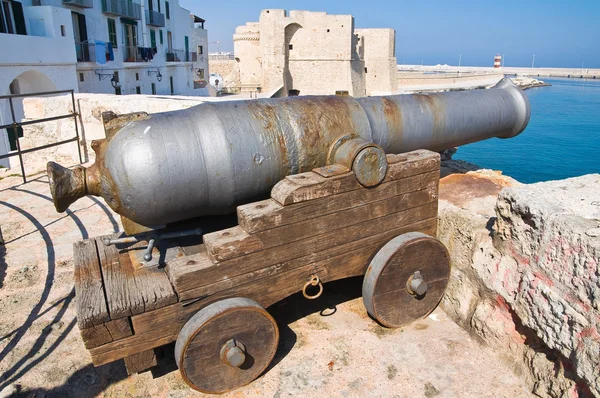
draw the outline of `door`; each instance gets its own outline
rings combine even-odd
[[[156,40],[156,33],[155,31],[151,29],[150,32],[150,36],[151,46],[152,48],[156,48],[157,47]]]
[[[167,40],[168,52],[170,52],[171,53],[173,48],[172,45],[172,33],[169,31],[167,31]]]
[[[124,28],[125,43],[126,49],[126,62],[135,62],[137,57],[136,58],[137,34],[137,26],[132,24],[123,24]]]
[[[189,40],[188,36],[185,36],[185,61],[187,62],[191,61],[189,59]]]
[[[79,62],[92,62],[90,55],[90,50],[88,42],[87,29],[85,15],[74,12],[72,12],[72,22],[73,26],[74,38],[76,44],[77,60]]]
[[[174,81],[172,76],[170,76],[170,92],[172,96],[174,93]]]

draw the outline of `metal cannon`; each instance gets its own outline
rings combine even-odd
[[[107,139],[94,142],[93,148],[97,155],[95,164],[86,169],[80,166],[70,170],[52,162],[47,164],[52,195],[57,211],[63,212],[76,200],[86,195],[102,196],[113,210],[129,221],[145,227],[158,228],[167,224],[195,217],[231,213],[237,205],[266,197],[273,186],[284,177],[334,163],[343,164],[356,173],[358,180],[365,186],[374,186],[382,180],[386,170],[385,153],[397,154],[419,149],[438,151],[494,137],[507,138],[515,136],[524,130],[530,118],[530,108],[527,96],[508,79],[504,79],[491,89],[470,91],[357,98],[337,96],[314,96],[205,103],[188,109],[149,115],[144,113],[124,116],[106,122]]]
[[[126,236],[115,234],[85,239],[74,244],[74,275],[78,327],[95,366],[123,359],[129,373],[141,372],[158,364],[156,350],[165,350],[175,341],[174,356],[183,380],[192,388],[205,393],[222,393],[246,385],[268,370],[279,345],[279,328],[268,307],[300,291],[307,300],[328,294],[327,282],[362,276],[362,298],[367,313],[384,327],[399,328],[429,315],[443,298],[451,273],[451,255],[437,236],[440,157],[435,151],[492,137],[508,138],[519,134],[527,125],[530,113],[527,97],[507,79],[489,90],[363,98],[337,97],[312,97],[207,103],[186,110],[157,114],[105,115],[106,140],[93,142],[97,162],[90,167],[70,170],[53,163],[47,165],[56,209],[62,211],[85,194],[100,195],[122,216]],[[230,213],[237,204],[236,223],[208,231],[202,216]],[[219,222],[229,217],[216,216]],[[166,230],[154,231],[165,224]]]

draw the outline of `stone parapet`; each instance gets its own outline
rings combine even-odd
[[[600,175],[591,175],[565,180],[526,185],[493,173],[471,172],[465,174],[454,174],[441,180],[438,236],[449,248],[453,261],[452,279],[441,305],[452,318],[486,344],[498,350],[513,366],[516,373],[523,375],[535,395],[554,397],[600,395],[599,285],[600,241]]]

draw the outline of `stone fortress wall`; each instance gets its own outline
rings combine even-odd
[[[354,18],[350,15],[329,15],[323,12],[290,11],[271,9],[261,11],[259,22],[251,22],[237,28],[233,37],[235,60],[211,61],[210,67],[212,72],[221,74],[224,79],[223,86],[246,91],[258,90],[263,91],[281,90],[281,95],[288,95],[291,90],[297,90],[300,94],[321,95],[333,94],[337,91],[347,91],[349,95],[358,97],[378,93],[388,93],[397,90],[395,47],[395,31],[391,29],[354,29]]]

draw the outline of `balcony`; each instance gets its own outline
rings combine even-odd
[[[133,46],[125,46],[123,52],[124,50],[123,56],[124,54],[123,62],[150,62],[156,55],[156,48],[148,48]]]
[[[96,62],[95,44],[91,43],[76,43],[76,56],[77,62]]]
[[[62,0],[62,4],[75,7],[82,8],[92,8],[93,6],[93,0]]]
[[[166,51],[166,62],[187,62],[192,59],[191,58],[189,53],[184,50],[178,49],[171,49]]]
[[[165,18],[164,14],[151,10],[146,10],[146,25],[158,27],[165,27]]]
[[[128,18],[135,20],[141,20],[142,17],[141,6],[139,3],[135,3],[131,1],[125,0],[102,0],[102,13],[109,15],[113,15]]]

